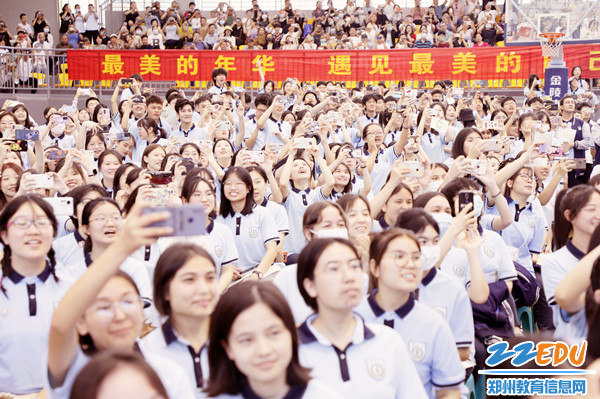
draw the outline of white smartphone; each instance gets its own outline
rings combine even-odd
[[[172,216],[163,222],[155,223],[151,226],[158,227],[172,227],[174,233],[170,236],[189,236],[202,235],[206,229],[206,223],[204,207],[201,205],[182,205],[178,206],[158,207],[145,208],[142,213],[145,214],[160,212],[169,212]]]
[[[51,188],[53,185],[53,178],[51,175],[43,174],[31,174],[30,176],[34,181],[37,188]]]
[[[314,143],[314,138],[301,137],[299,138],[294,139],[298,149],[306,149],[311,147]]]
[[[402,165],[410,170],[410,172],[409,173],[404,175],[405,177],[412,178],[422,178],[424,175],[424,171],[425,167],[423,163],[422,162],[414,161],[407,161],[402,163]]]
[[[53,207],[53,211],[56,216],[73,216],[74,212],[73,201],[73,197],[52,197],[50,198],[43,198]]]

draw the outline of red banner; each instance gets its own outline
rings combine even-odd
[[[162,81],[210,81],[212,70],[220,67],[228,70],[228,80],[241,81],[255,81],[260,80],[255,61],[261,57],[266,80],[282,81],[289,77],[295,77],[302,81],[332,80],[337,81],[422,80],[449,80],[524,79],[533,73],[543,76],[544,67],[550,59],[543,58],[540,46],[463,48],[440,49],[349,50],[311,51],[307,50],[233,51],[132,50],[113,51],[109,50],[67,50],[69,80],[114,80],[139,72],[145,80]],[[564,47],[564,57],[569,68],[578,65],[582,67],[582,76],[588,78],[600,78],[600,44],[587,45],[570,45]]]

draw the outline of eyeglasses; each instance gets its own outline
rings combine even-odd
[[[48,218],[39,218],[34,220],[23,218],[18,218],[7,224],[7,227],[14,226],[19,229],[28,229],[32,224],[39,228],[46,228],[52,226],[53,222]]]
[[[110,220],[115,224],[121,223],[123,221],[123,217],[120,215],[114,215],[110,217],[109,217],[102,215],[93,219],[89,219],[89,222],[93,222],[95,221],[101,224],[105,224]]]
[[[245,185],[245,183],[241,181],[235,181],[229,180],[224,183],[225,188],[226,187],[230,187],[233,186],[237,187],[241,187]]]
[[[532,175],[524,173],[519,173],[518,177],[519,176],[523,179],[527,181],[532,181],[532,183],[535,179],[536,178]]]
[[[358,259],[354,259],[346,263],[338,261],[333,261],[326,263],[323,273],[330,275],[338,275],[342,273],[342,271],[346,271],[357,274],[363,272],[362,262]]]
[[[111,321],[115,318],[116,310],[116,305],[118,305],[121,310],[129,316],[134,315],[142,310],[143,299],[137,295],[131,294],[124,297],[119,301],[115,302],[105,301],[100,301],[93,305],[91,309],[87,312],[94,315],[97,320],[102,323],[107,323]]]
[[[422,253],[414,253],[410,254],[402,251],[395,251],[388,255],[388,257],[392,258],[396,267],[406,267],[410,260],[413,265],[418,265],[419,267],[422,260]]]

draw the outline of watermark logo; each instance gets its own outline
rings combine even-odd
[[[596,373],[592,371],[577,368],[583,365],[586,357],[587,341],[583,341],[579,344],[571,345],[561,341],[545,341],[537,343],[530,341],[519,343],[510,350],[508,342],[502,341],[489,346],[487,350],[489,355],[486,361],[486,366],[494,369],[480,370],[480,374],[492,377],[503,376],[505,378],[487,378],[486,383],[487,395],[501,396],[506,395],[551,395],[570,396],[587,394],[587,380],[581,376]],[[547,369],[529,369],[519,368],[533,361],[537,365],[543,367],[557,367],[562,365],[569,366],[574,368]],[[509,360],[515,368],[507,369],[494,368]],[[571,378],[556,378],[560,376]],[[534,378],[539,376],[544,378]]]

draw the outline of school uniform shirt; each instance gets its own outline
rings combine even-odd
[[[483,230],[480,226],[479,231],[482,234],[483,242],[479,249],[479,258],[486,282],[491,283],[503,280],[508,281],[513,281],[517,279],[517,274],[511,257],[506,255],[511,252],[499,233],[489,230]]]
[[[245,125],[245,135],[243,140],[246,147],[248,146],[245,143],[248,138],[250,138],[254,131],[257,126],[257,121],[255,115],[244,121]],[[252,150],[261,150],[264,146],[264,129],[259,129],[254,146],[248,149]]]
[[[160,327],[155,329],[143,338],[140,342],[140,348],[145,352],[154,353],[170,360],[182,367],[190,383],[194,388],[196,398],[201,399],[206,397],[206,394],[202,392],[209,375],[208,357],[207,353],[208,351],[207,343],[197,351],[191,346],[189,342],[179,336],[171,324],[170,320],[166,320]]]
[[[515,260],[529,271],[533,275],[535,275],[531,254],[540,254],[543,248],[546,223],[541,208],[536,209],[532,203],[527,203],[524,208],[520,208],[518,203],[508,196],[507,201],[514,221],[507,227],[499,233],[507,245],[517,249],[517,257]],[[500,215],[495,205],[493,208],[488,208],[489,214],[496,215]]]
[[[152,287],[150,280],[144,265],[135,259],[131,258],[127,258],[120,266],[120,270],[128,274],[134,281],[142,297],[147,298],[151,300],[153,298]],[[73,280],[77,280],[84,275],[88,268],[93,263],[89,253],[85,255],[84,260],[66,265],[61,265],[59,270],[63,273],[70,276]]]
[[[151,281],[152,281],[156,264],[161,254],[160,246],[156,243],[154,243],[149,246],[144,246],[135,251],[130,257],[141,262],[145,265]]]
[[[274,218],[266,208],[259,206],[255,206],[250,214],[244,215],[237,213],[224,217],[219,214],[217,221],[227,226],[233,234],[239,257],[238,265],[243,273],[255,269],[262,260],[266,252],[265,245],[271,241],[279,242],[279,237]]]
[[[444,151],[445,133],[435,134],[429,131],[424,133],[420,142],[422,148],[425,153],[429,158],[432,163],[442,163],[447,159],[446,155]]]
[[[71,265],[79,262],[85,258],[83,247],[85,242],[85,238],[81,236],[79,232],[76,229],[74,232],[54,240],[52,246],[55,252],[55,258],[57,262],[63,265]]]
[[[137,123],[139,120],[132,115],[129,120],[128,130],[133,136],[136,143],[140,140],[138,131],[138,127]],[[159,118],[158,127],[163,129],[168,137],[170,136],[172,130],[167,120],[161,116]]]
[[[379,115],[377,112],[372,118],[365,114],[358,118],[358,124],[362,125],[364,127],[363,128],[369,124],[374,123],[379,123]]]
[[[469,287],[471,282],[471,278],[470,263],[466,252],[463,248],[451,247],[450,249],[440,264],[439,270],[445,274],[456,278],[462,284],[465,289]]]
[[[393,142],[394,142],[398,141],[402,132],[401,128],[400,130],[390,130],[385,137],[384,142],[385,145],[387,146]]]
[[[208,89],[207,94],[212,95],[219,95],[228,91],[228,89],[227,85],[222,86],[224,87],[219,87],[215,85],[212,86],[212,87]]]
[[[306,386],[292,386],[286,395],[281,399],[342,399],[341,395],[321,382],[311,378]],[[254,392],[253,392],[246,379],[242,380],[242,392],[236,395],[222,394],[215,397],[217,399],[264,399]]]
[[[385,326],[365,322],[359,315],[354,314],[356,324],[351,343],[344,349],[337,348],[322,334],[312,326],[316,315],[310,316],[298,329],[300,342],[299,351],[300,364],[312,369],[311,376],[318,381],[326,384],[347,399],[382,398],[408,398],[415,399],[428,397],[422,384],[414,364],[410,358],[404,342],[398,333]]]
[[[373,167],[370,173],[370,175],[372,182],[372,190],[374,193],[378,193],[384,185],[389,174],[392,168],[393,163],[399,158],[399,155],[395,153],[395,149],[393,146],[379,151]],[[366,147],[363,147],[364,156],[368,157],[369,155]]]
[[[157,374],[166,390],[169,398],[194,399],[195,397],[194,390],[182,367],[174,361],[155,353],[146,350],[142,350],[136,342],[136,346],[140,353]],[[80,347],[77,347],[74,358],[66,374],[64,382],[61,386],[54,386],[49,382],[47,366],[45,374],[45,386],[49,399],[68,399],[75,379],[81,370],[90,361],[90,356],[84,354]]]
[[[172,131],[170,137],[178,137],[185,138],[189,140],[206,140],[207,129],[201,128],[195,124],[192,124],[191,128],[187,131],[182,128],[180,123],[178,129]]]
[[[279,233],[281,234],[288,235],[290,231],[289,219],[284,206],[273,201],[270,201],[265,198],[261,206],[265,207],[273,216]]]
[[[25,277],[14,271],[10,274],[2,277],[0,283],[5,292],[0,294],[0,391],[21,395],[32,393],[41,390],[44,385],[43,369],[41,365],[47,355],[48,345],[48,337],[52,316],[55,308],[74,281],[69,277],[57,272],[58,282],[52,275],[48,265],[38,276]]]
[[[141,165],[143,154],[146,148],[151,144],[158,144],[162,146],[165,150],[168,144],[168,140],[163,138],[156,138],[153,142],[149,142],[146,140],[142,140],[140,139],[136,140],[136,144],[132,152],[132,161],[138,165]]]
[[[60,134],[59,136],[55,136],[50,133],[46,135],[43,141],[44,147],[54,146],[58,146],[61,150],[67,150],[75,147],[76,145],[75,139],[72,135],[68,135],[65,133]]]
[[[556,329],[554,334],[555,338],[563,340],[571,344],[579,343],[587,337],[588,328],[585,316],[585,308],[573,314],[572,314],[560,308],[555,298],[555,291],[557,286],[563,279],[576,265],[581,260],[585,254],[574,246],[570,239],[566,245],[553,253],[545,255],[541,261],[541,269],[543,285],[548,303],[552,307],[554,324]]]
[[[264,128],[263,132],[259,132],[259,137],[263,138],[261,139],[262,146],[259,148],[262,149],[266,143],[280,144],[285,144],[285,142],[276,136],[274,132],[279,132],[282,136],[289,140],[291,137],[291,126],[287,123],[282,120],[278,121],[271,116],[267,121]]]
[[[217,276],[221,275],[223,266],[233,265],[238,259],[238,254],[233,234],[229,228],[223,224],[213,220],[207,227],[206,231],[206,235],[179,237],[160,237],[157,242],[162,252],[175,243],[188,243],[195,244],[205,249],[211,254],[216,266]]]
[[[434,267],[423,279],[418,289],[418,301],[422,304],[427,306],[439,314],[448,324],[454,336],[455,343],[458,348],[470,347],[474,339],[474,323],[470,298],[463,285],[454,278],[445,274]]]
[[[436,389],[458,388],[465,379],[465,371],[461,363],[460,357],[455,347],[453,334],[445,320],[433,310],[415,300],[412,293],[407,302],[399,308],[393,311],[385,311],[376,303],[374,295],[365,298],[355,310],[367,323],[381,324],[392,328],[399,333],[403,340],[420,377],[426,392],[431,399],[436,399]]]
[[[285,240],[283,246],[283,250],[289,254],[292,253],[299,253],[304,247],[306,243],[306,240],[303,233],[303,226],[302,222],[304,213],[308,207],[310,205],[314,202],[315,196],[312,191],[318,191],[308,188],[305,190],[300,190],[294,187],[290,183],[289,188],[289,192],[287,197],[282,204],[287,212],[289,222],[290,234]]]

